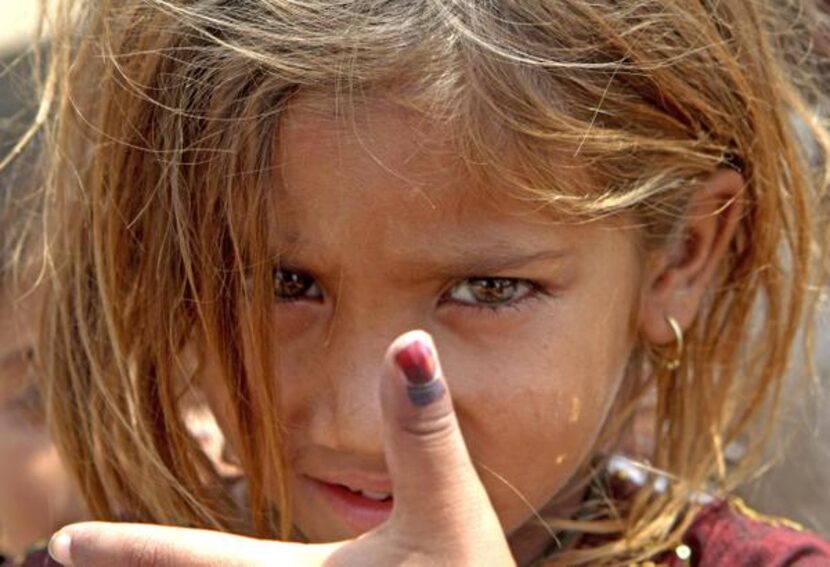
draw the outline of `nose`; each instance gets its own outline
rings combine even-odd
[[[323,341],[318,341],[309,354],[316,359],[314,364],[309,366],[312,374],[303,373],[303,388],[302,403],[306,410],[304,429],[308,443],[336,451],[377,456],[383,454],[382,421],[379,391],[384,353],[398,333],[384,329],[372,329],[340,328]]]

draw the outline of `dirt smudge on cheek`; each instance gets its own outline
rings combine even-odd
[[[577,396],[573,396],[571,401],[568,420],[569,424],[574,424],[578,422],[580,418],[582,410],[582,406],[581,399]]]

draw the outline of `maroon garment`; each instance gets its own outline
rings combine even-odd
[[[6,558],[5,562],[0,555],[0,567],[61,567],[60,564],[52,560],[45,548],[40,548],[30,552],[22,558],[15,560],[11,558]]]
[[[763,517],[747,509],[740,500],[728,501],[717,501],[706,506],[701,510],[685,534],[683,540],[688,549],[669,554],[659,563],[674,567],[688,566],[701,567],[817,567],[830,566],[830,545],[815,534],[805,531],[792,522]],[[689,559],[681,559],[682,551],[691,551]]]

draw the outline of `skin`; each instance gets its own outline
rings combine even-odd
[[[0,530],[0,550],[13,554],[22,552],[29,546],[50,536],[52,532],[66,524],[84,519],[86,515],[76,491],[60,460],[48,433],[34,384],[30,356],[34,339],[30,323],[32,315],[28,306],[16,311],[8,294],[0,293],[0,464]]]
[[[742,176],[733,171],[717,171],[695,190],[676,245],[642,255],[627,219],[577,224],[563,222],[508,198],[486,199],[460,175],[457,162],[437,131],[395,106],[372,100],[356,122],[340,121],[327,100],[301,97],[283,121],[278,162],[283,180],[274,190],[272,253],[282,258],[280,278],[303,285],[275,286],[273,346],[281,352],[275,377],[283,396],[279,414],[284,425],[296,527],[314,546],[261,541],[208,532],[151,526],[83,524],[62,530],[51,542],[51,554],[65,564],[98,566],[126,560],[130,565],[264,565],[277,560],[298,565],[427,564],[528,564],[551,542],[531,529],[532,510],[552,511],[555,499],[591,452],[625,378],[626,364],[637,339],[668,346],[675,338],[665,316],[672,315],[684,330],[690,326],[741,217]],[[327,477],[334,483],[345,474],[353,485],[366,480],[395,487],[391,518],[364,534],[347,523],[315,489],[312,478]],[[399,354],[415,338],[441,353],[433,362],[440,384],[428,405],[413,404]],[[503,278],[508,300],[483,308],[469,278]],[[221,426],[233,441],[233,429],[223,408],[228,402],[208,370],[205,385]]]
[[[297,527],[313,542],[333,541],[357,536],[357,532],[338,518],[306,479],[333,476],[344,470],[388,480],[380,432],[381,414],[376,392],[384,350],[398,334],[416,327],[430,331],[441,353],[466,442],[506,533],[513,534],[566,483],[593,445],[619,387],[634,338],[630,323],[639,266],[633,239],[609,222],[578,226],[558,222],[517,202],[486,200],[457,173],[459,164],[446,146],[421,129],[405,111],[379,104],[353,127],[331,115],[325,101],[310,101],[290,110],[281,135],[283,184],[276,191],[273,250],[282,250],[285,270],[312,275],[320,292],[273,304],[278,326],[273,347],[281,350],[278,378],[285,405],[279,410],[286,421]],[[531,291],[517,283],[508,301],[488,306],[475,302],[470,277],[530,279],[540,290]]]

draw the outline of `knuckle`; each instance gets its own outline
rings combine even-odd
[[[434,444],[442,444],[453,440],[457,433],[457,425],[455,417],[452,412],[448,412],[438,415],[423,416],[421,415],[411,415],[401,420],[400,427],[401,432],[406,436],[410,437],[416,442],[429,445]]]

